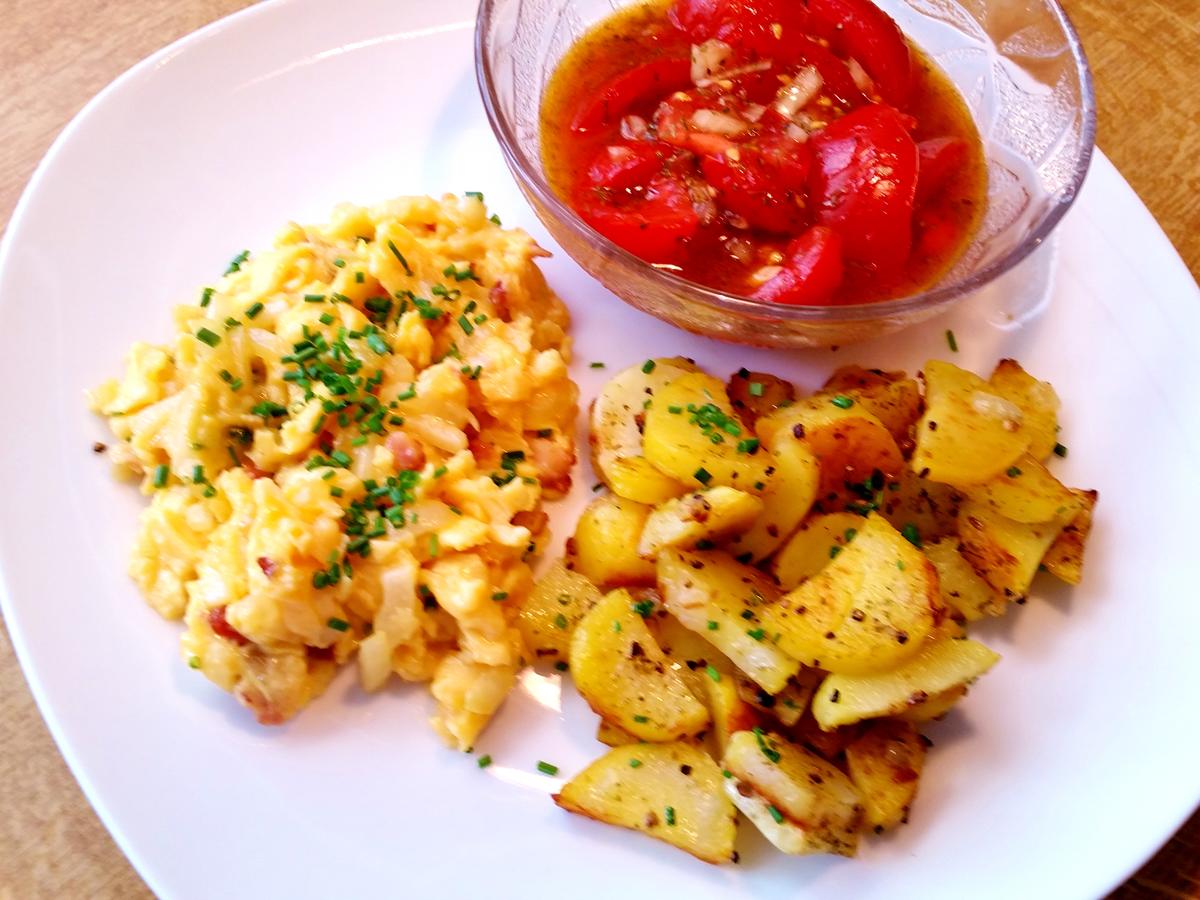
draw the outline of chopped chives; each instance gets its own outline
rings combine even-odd
[[[922,540],[917,526],[913,523],[908,523],[903,526],[901,532],[902,536],[914,546],[918,548],[922,547]]]
[[[642,764],[641,760],[634,758],[629,761],[630,768],[639,768]]]
[[[644,715],[634,715],[632,720],[636,723],[643,724],[649,721],[648,717]]]
[[[465,194],[466,197],[470,197],[476,199],[481,202],[484,202],[484,195],[482,192],[474,191],[466,191]]]
[[[671,806],[667,806],[665,809],[665,816],[666,824],[673,827],[676,823],[675,809]]]
[[[1068,454],[1068,448],[1064,445],[1060,443],[1056,443],[1054,446],[1053,451],[1055,455],[1061,458],[1065,458]]]
[[[196,333],[196,338],[211,347],[215,347],[221,343],[221,337],[217,334],[207,328],[203,327]]]
[[[340,618],[332,617],[327,622],[327,626],[332,629],[341,632],[346,632],[350,627],[348,622]]]
[[[396,246],[394,242],[390,240],[387,243],[388,248],[400,263],[407,275],[412,276],[414,273],[403,255]]]
[[[718,622],[714,620],[707,620],[707,626],[708,630],[718,630],[719,626]]]
[[[551,776],[556,776],[559,770],[557,766],[547,762],[539,760],[537,764],[537,770],[542,773]]]
[[[748,390],[751,396],[758,397],[762,397],[764,393],[764,384],[757,382],[751,382],[749,385]]]
[[[262,312],[264,305],[260,302],[255,302],[244,311],[247,318],[253,320]]]
[[[712,475],[705,468],[701,467],[692,475],[699,482],[706,485],[711,481]]]
[[[496,214],[492,214],[489,218],[489,221],[498,226],[501,226],[502,224],[500,217]]]
[[[768,805],[768,811],[776,823],[781,824],[785,818],[780,811],[773,805]]]
[[[568,626],[568,620],[561,612],[555,616],[554,622],[555,626],[561,630],[565,630]]]
[[[491,765],[493,761],[491,755],[484,755],[477,760],[477,764],[480,769],[486,768]]]
[[[754,454],[759,449],[759,440],[755,438],[750,438],[739,442],[736,449],[738,453],[747,454]]]
[[[303,298],[306,303],[323,303],[327,296],[323,294],[305,294]]]
[[[850,409],[854,404],[854,400],[846,395],[839,394],[831,398],[831,403],[835,406],[842,409]]]
[[[334,260],[333,265],[338,268],[344,268],[346,264],[343,258],[338,258]]]
[[[153,486],[157,489],[164,488],[167,484],[169,473],[169,467],[165,464],[160,464],[155,468],[153,478]]]
[[[355,273],[355,279],[356,283],[362,284],[365,280],[363,272],[359,271]]]
[[[505,591],[497,591],[492,594],[491,598],[493,601],[500,602],[504,601],[508,597],[508,593]]]
[[[721,682],[721,676],[718,670],[710,664],[706,666],[706,674],[715,682]]]
[[[953,352],[958,352],[958,346],[955,334],[952,330],[947,329],[945,333],[946,340],[950,350]]]
[[[1006,471],[1006,475],[1010,478],[1014,478],[1018,477],[1022,474],[1022,470],[1016,466],[1012,466]]]
[[[605,363],[597,361],[590,363],[590,368],[595,369],[605,369]]]
[[[460,315],[457,320],[459,325],[466,334],[469,335],[473,334],[474,330],[474,326],[466,315]]]
[[[215,289],[211,287],[205,287],[202,292],[199,304],[201,308],[207,307],[210,303]]]
[[[241,265],[247,261],[250,255],[249,250],[244,250],[233,258],[224,274],[227,275],[240,271]]]
[[[642,366],[642,372],[648,374],[654,371],[656,364],[653,359],[647,359]]]

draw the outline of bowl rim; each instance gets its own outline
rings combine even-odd
[[[1015,267],[1046,240],[1074,203],[1088,173],[1095,149],[1096,126],[1096,99],[1092,72],[1078,31],[1058,0],[1043,0],[1060,25],[1080,79],[1082,127],[1081,134],[1082,149],[1069,182],[1045,217],[1015,246],[962,281],[888,300],[830,306],[772,303],[731,294],[694,282],[648,263],[596,231],[557,195],[539,171],[529,171],[518,148],[517,138],[506,117],[501,114],[495,88],[495,77],[487,51],[489,26],[496,8],[504,0],[480,0],[476,18],[474,45],[476,79],[490,127],[496,137],[511,173],[563,224],[598,244],[607,256],[663,282],[665,286],[719,311],[762,319],[830,324],[875,321],[937,308],[976,291]]]

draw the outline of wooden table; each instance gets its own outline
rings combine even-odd
[[[1096,75],[1100,109],[1100,144],[1137,190],[1176,245],[1193,274],[1200,275],[1200,102],[1194,83],[1200,69],[1193,56],[1200,45],[1200,21],[1195,0],[1065,0],[1083,37]],[[116,75],[152,51],[210,21],[249,4],[244,0],[133,0],[82,7],[67,0],[43,0],[12,5],[0,19],[0,120],[5,126],[0,149],[0,222],[5,223],[28,177],[55,135],[84,102]],[[37,712],[4,632],[0,627],[0,834],[0,899],[46,897],[149,897],[148,891],[105,831],[68,771]],[[1142,871],[1115,895],[1123,899],[1154,897],[1200,898],[1200,818],[1198,814]]]

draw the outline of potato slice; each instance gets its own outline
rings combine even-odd
[[[795,388],[790,382],[768,373],[751,372],[743,368],[729,378],[726,387],[731,404],[740,419],[749,429],[753,430],[758,419],[790,404],[795,401]]]
[[[1064,528],[1071,516],[1044,523],[1019,523],[1003,517],[989,507],[974,501],[967,501],[959,511],[960,552],[986,582],[1010,600],[1025,597],[1043,559]]]
[[[1094,509],[1098,499],[1098,492],[1091,490],[1087,491],[1075,490],[1074,492],[1082,507],[1060,533],[1044,557],[1042,563],[1051,574],[1068,584],[1076,585],[1080,583],[1082,577],[1085,547],[1091,530]]]
[[[1041,523],[1051,521],[1080,508],[1080,499],[1049,472],[1047,468],[1027,453],[1001,475],[979,485],[964,488],[963,492],[970,499],[986,505],[1002,516],[1020,523]]]
[[[768,470],[769,480],[762,496],[764,510],[747,530],[731,539],[727,545],[736,558],[756,562],[766,558],[787,540],[808,513],[817,497],[820,483],[820,466],[807,444],[786,431],[775,434],[765,445],[770,453]]]
[[[937,569],[939,586],[943,602],[956,616],[966,621],[975,621],[987,616],[1000,616],[1007,610],[1007,600],[981,577],[959,551],[957,539],[947,538],[923,544],[922,550]]]
[[[845,748],[847,772],[862,798],[865,811],[865,825],[880,833],[907,822],[911,806],[915,799],[926,756],[926,743],[911,722],[883,719],[871,723],[860,736]]]
[[[912,440],[913,427],[921,414],[922,400],[919,384],[903,372],[887,372],[877,369],[865,369],[853,364],[836,369],[821,390],[822,395],[845,395],[855,400],[882,422],[900,445]]]
[[[733,734],[722,760],[723,768],[733,776],[726,780],[725,790],[732,801],[779,850],[790,854],[831,853],[852,857],[856,854],[863,808],[859,793],[846,775],[830,763],[774,733],[743,731]]]
[[[707,691],[704,683],[708,678],[707,671],[710,666],[719,674],[732,677],[737,669],[729,658],[701,635],[685,627],[671,614],[664,612],[646,620],[662,651],[670,659],[670,664],[698,700],[706,703]]]
[[[645,456],[656,468],[679,481],[692,486],[709,487],[721,485],[759,494],[766,486],[767,455],[758,449],[758,440],[736,418],[723,386],[719,380],[703,373],[684,373],[656,392],[650,407],[646,410],[643,443]]]
[[[879,516],[872,515],[861,521],[857,535],[824,569],[784,596],[779,603],[761,610],[762,626],[769,635],[778,635],[777,644],[783,652],[809,666],[833,672],[856,674],[889,670],[914,657],[942,619],[943,610],[934,567],[922,553]]]
[[[1000,361],[988,381],[996,393],[1019,406],[1023,415],[1023,426],[1032,439],[1028,451],[1036,459],[1044,461],[1049,457],[1057,443],[1058,426],[1057,415],[1061,403],[1052,386],[1031,376],[1015,360],[1005,359]]]
[[[967,685],[991,668],[1001,657],[975,640],[943,638],[928,642],[914,659],[893,670],[870,675],[829,675],[818,689],[812,703],[813,715],[820,727],[827,730],[869,719],[898,715],[936,695]]]
[[[712,718],[712,733],[719,753],[723,755],[733,734],[740,731],[746,731],[760,725],[759,717],[756,709],[744,700],[739,690],[735,672],[720,672],[716,667],[707,667],[701,670],[703,698]]]
[[[888,483],[883,491],[879,512],[900,531],[910,525],[923,540],[931,540],[950,535],[957,536],[957,513],[963,499],[962,493],[953,487],[921,477],[907,467],[896,480]]]
[[[735,678],[738,693],[746,703],[766,716],[770,716],[786,727],[794,726],[807,711],[816,688],[825,677],[825,673],[819,670],[802,667],[798,674],[792,677],[779,693],[770,694],[752,681],[739,673]]]
[[[925,700],[909,707],[903,712],[898,714],[896,718],[915,723],[919,723],[939,719],[945,716],[968,692],[968,686],[961,685],[937,694],[932,695]]]
[[[641,534],[651,511],[650,507],[613,495],[606,495],[593,500],[579,518],[570,547],[575,568],[594,583],[602,586],[625,585],[649,585],[654,583],[655,570],[652,562],[642,559],[637,550]]]
[[[596,737],[599,742],[611,747],[645,743],[640,739],[619,726],[601,718],[598,725]]]
[[[639,555],[651,559],[661,550],[667,547],[693,548],[700,541],[714,542],[750,526],[763,510],[763,501],[752,494],[719,485],[706,491],[692,493],[662,503],[650,513],[643,528],[638,549]]]
[[[842,512],[813,516],[793,535],[772,562],[771,569],[783,590],[790,591],[806,580],[821,571],[855,537],[864,520],[859,514]]]
[[[590,416],[589,440],[594,468],[602,481],[617,495],[640,503],[656,504],[686,492],[685,486],[654,468],[644,457],[641,426],[645,403],[658,390],[680,375],[696,369],[694,362],[671,357],[633,366],[619,373],[606,384],[592,406]]]
[[[950,363],[930,361],[923,371],[926,387],[926,409],[916,428],[916,446],[910,463],[914,471],[925,474],[932,480],[960,487],[982,483],[998,476],[1015,463],[1029,448],[1033,433],[1023,426],[1023,411],[1018,404],[999,395],[994,387],[979,377]]]
[[[562,560],[553,563],[518,606],[516,624],[528,648],[539,659],[567,660],[570,639],[575,627],[582,618],[601,598],[601,592],[583,575],[566,569]]]
[[[789,432],[796,438],[805,442],[819,462],[821,474],[818,499],[828,510],[845,496],[846,485],[865,482],[877,471],[890,478],[898,475],[904,467],[903,457],[891,433],[865,406],[844,395],[826,396],[817,395],[806,399],[759,421],[760,438],[771,447],[781,433]]]
[[[597,714],[639,738],[648,741],[670,741],[702,731],[709,722],[708,713],[669,664],[643,618],[633,607],[633,599],[627,590],[620,589],[607,594],[578,624],[570,644],[571,673],[579,692]]]
[[[736,810],[724,794],[722,774],[714,761],[699,747],[683,742],[621,746],[609,751],[568,782],[553,799],[560,808],[611,824],[640,831],[681,849],[702,860],[716,864],[732,861],[736,834]]]
[[[761,614],[778,600],[778,591],[771,579],[759,571],[739,563],[726,553],[719,551],[688,552],[668,548],[659,555],[657,563],[659,587],[667,609],[682,625],[702,636],[728,656],[738,668],[769,692],[782,690],[788,679],[798,671],[800,665],[771,642],[760,621]]]

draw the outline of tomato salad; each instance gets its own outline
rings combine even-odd
[[[778,303],[816,305],[869,302],[904,295],[936,280],[963,252],[985,207],[986,176],[980,139],[965,104],[949,81],[870,0],[679,0],[631,6],[599,24],[568,51],[548,84],[542,108],[542,149],[552,187],[600,234],[656,266],[720,290]]]

